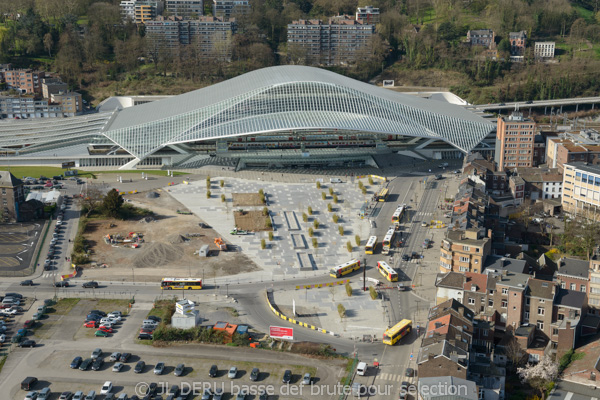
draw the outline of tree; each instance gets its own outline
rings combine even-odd
[[[52,50],[54,45],[54,41],[51,32],[50,34],[49,32],[45,34],[43,40],[45,50],[48,52],[48,55],[51,59],[52,55]]]
[[[95,212],[102,206],[103,202],[102,192],[95,186],[91,185],[88,185],[87,195],[81,200],[81,210],[85,215],[86,218]]]
[[[121,195],[117,190],[113,188],[108,192],[104,198],[102,207],[105,214],[111,217],[115,218],[119,216],[119,212],[122,205],[124,201]]]
[[[522,349],[517,339],[512,335],[505,347],[505,353],[507,357],[511,364],[511,370],[514,372],[517,368],[521,367],[526,359],[526,353]]]
[[[528,383],[533,388],[539,391],[543,396],[543,389],[551,382],[555,381],[558,376],[559,371],[558,368],[558,364],[553,361],[549,356],[545,356],[536,364],[529,364],[525,367],[517,369],[517,373],[523,383]]]

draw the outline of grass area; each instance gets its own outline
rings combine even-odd
[[[0,372],[1,374],[2,370],[7,358],[7,356],[3,356],[1,360],[0,361]]]
[[[8,170],[18,178],[27,177],[39,178],[42,175],[50,178],[57,175],[63,175],[64,177],[65,170],[59,167],[39,166],[0,166],[0,170]],[[96,180],[98,174],[107,174],[140,173],[144,172],[150,175],[167,176],[167,170],[119,170],[97,171],[91,171],[77,170],[80,177],[88,177]],[[173,175],[177,176],[184,175],[189,175],[189,173],[173,171]]]
[[[81,26],[82,25],[88,25],[89,22],[88,17],[89,16],[82,16],[77,20],[77,24]]]
[[[126,316],[129,312],[129,305],[130,301],[121,299],[97,299],[96,302],[96,307],[100,310],[109,313],[113,311],[121,311]]]
[[[50,309],[54,310],[52,313],[55,315],[66,315],[79,303],[80,299],[78,298],[65,298],[57,301],[57,303],[47,310],[51,313]]]
[[[579,5],[576,5],[572,4],[571,6],[581,18],[583,18],[589,23],[594,23],[595,15],[594,17],[594,12],[583,7]]]
[[[108,171],[94,171],[94,174],[116,174],[133,173],[137,173],[141,174],[143,172],[152,175],[163,176],[167,176],[167,170],[110,170]],[[174,176],[191,175],[188,173],[184,172],[172,171]]]
[[[235,308],[231,307],[227,307],[225,308],[232,317],[238,317],[239,315],[238,311]]]
[[[147,315],[150,316],[156,316],[162,319],[162,323],[169,324],[171,320],[171,316],[172,316],[175,310],[175,303],[176,301],[174,297],[173,299],[167,299],[155,301],[154,306]]]

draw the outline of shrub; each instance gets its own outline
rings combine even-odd
[[[337,214],[333,214],[332,219],[334,223],[337,223],[339,219],[339,216]]]
[[[359,180],[358,184],[358,188],[362,190],[364,187],[364,185],[361,180],[360,182]]]
[[[346,282],[345,285],[345,289],[348,296],[349,297],[353,296],[352,295],[352,288],[349,283],[350,282]]]
[[[270,217],[267,217],[266,220],[265,224],[267,228],[272,228],[272,222]]]
[[[267,216],[269,215],[269,211],[267,207],[264,207],[262,211],[263,216]]]
[[[325,192],[322,192],[321,194],[322,200],[326,200],[327,196]]]
[[[319,221],[315,219],[313,222],[313,225],[315,229],[318,229],[320,224],[319,225]]]
[[[355,240],[356,246],[360,246],[361,240],[359,235],[355,235]]]
[[[265,193],[259,193],[259,197],[262,204],[266,204],[266,198],[264,194]]]
[[[206,195],[207,199],[211,198],[211,191],[209,190],[207,190]]]
[[[319,189],[321,188],[321,184],[318,180],[316,183],[316,188]]]
[[[312,241],[313,248],[318,248],[318,242],[316,238],[313,238]]]
[[[261,187],[261,190],[260,188],[258,192],[259,194],[260,195],[264,195],[264,191]]]
[[[309,206],[307,210],[309,215],[313,215],[313,210],[311,206]]]
[[[313,237],[314,235],[314,233],[313,228],[309,228],[308,231],[309,237]]]
[[[330,187],[329,190],[329,194],[332,195],[334,194],[334,192],[333,188]]]
[[[274,233],[271,231],[269,231],[268,236],[269,240],[272,241],[274,240]]]
[[[346,247],[347,245],[347,249],[350,254],[353,250],[353,247],[350,241],[348,241]]]
[[[262,250],[266,249],[266,242],[264,238],[262,239],[261,240],[261,249],[264,249]]]
[[[340,316],[340,318],[344,318],[346,315],[346,311],[345,307],[341,304],[338,304],[337,306],[338,312]]]
[[[372,300],[376,300],[378,298],[378,294],[374,287],[372,286],[370,286],[369,289],[370,296]]]
[[[344,230],[343,226],[339,225],[338,224],[338,229],[340,236],[344,236]]]
[[[220,180],[220,187],[223,188],[224,186],[224,180]]]
[[[373,178],[369,176],[368,180],[369,184],[369,185],[373,185],[374,183]]]
[[[333,201],[336,205],[338,202],[338,197],[335,193],[333,196]]]
[[[222,202],[226,202],[226,197],[223,193],[221,196],[221,200]]]
[[[308,221],[308,215],[305,213],[303,213],[302,216],[303,221],[306,222]]]
[[[362,194],[365,195],[367,194],[367,190],[366,187],[363,187],[362,190]]]
[[[209,175],[206,179],[206,184],[207,188],[210,188],[211,186],[211,180]]]
[[[328,203],[327,208],[329,212],[332,212],[333,211],[333,207],[331,203]]]

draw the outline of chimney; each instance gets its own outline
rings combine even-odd
[[[492,229],[488,229],[487,236],[487,237],[491,239],[492,237]]]
[[[428,358],[427,356],[428,361],[433,361],[435,356],[431,353],[428,353]]]
[[[462,306],[458,308],[458,311],[460,315],[464,315],[464,307]]]

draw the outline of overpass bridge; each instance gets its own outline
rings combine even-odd
[[[580,105],[591,105],[591,109],[595,109],[595,104],[600,104],[600,96],[596,97],[591,97],[573,98],[548,100],[512,102],[470,105],[465,106],[468,110],[484,112],[487,111],[496,111],[500,112],[504,110],[510,111],[515,109],[516,105],[520,109],[544,108],[544,114],[547,114],[548,108],[554,113],[562,113],[563,107],[570,107],[574,106],[577,112]]]

